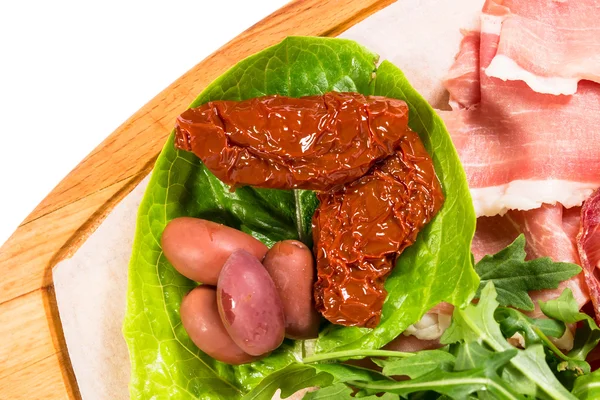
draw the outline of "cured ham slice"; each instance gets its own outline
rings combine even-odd
[[[576,249],[577,247],[577,237],[580,231],[581,225],[581,207],[575,207],[563,210],[563,229],[572,242]]]
[[[527,259],[533,259],[541,257],[549,257],[555,261],[568,262],[580,264],[579,257],[574,242],[575,232],[570,225],[575,218],[571,212],[565,213],[562,206],[545,205],[540,208],[526,211],[511,210],[503,216],[485,217],[479,218],[472,248],[475,260],[479,261],[485,254],[494,254],[506,247],[521,233],[525,235]],[[558,289],[537,291],[530,293],[537,309],[530,314],[535,317],[540,317],[541,313],[537,305],[538,300],[546,301],[558,297],[566,287],[570,288],[580,307],[584,305],[589,299],[588,290],[583,273],[566,281],[561,283]],[[569,225],[565,225],[566,218]]]
[[[456,57],[455,62],[442,82],[450,94],[449,103],[453,109],[467,108],[478,103],[480,99],[479,64],[480,32],[464,31],[459,52]]]
[[[600,82],[600,27],[597,22],[600,17],[600,1],[567,1],[563,2],[545,1],[488,0],[484,7],[484,13],[497,17],[499,21],[492,30],[485,32],[499,35],[498,50],[486,71],[486,75],[506,80],[522,80],[535,92],[553,94],[575,94],[578,82],[583,79]]]
[[[598,277],[598,268],[600,268],[600,190],[596,190],[593,194],[583,205],[581,215],[581,229],[577,238],[577,245],[586,282],[589,288],[591,298],[596,316],[596,320],[600,322],[600,283]]]
[[[532,103],[518,106],[516,97],[513,110],[506,110],[503,119],[497,117],[500,113],[487,113],[480,108],[445,112],[440,112],[451,135],[468,178],[476,214],[489,216],[503,213],[510,209],[526,210],[540,207],[542,203],[554,203],[559,202],[567,207],[579,206],[600,184],[600,144],[595,138],[596,133],[591,127],[600,124],[600,107],[598,88],[589,86],[577,93],[572,102],[562,107],[558,104],[536,105]],[[579,122],[569,120],[575,117]],[[583,125],[591,128],[582,129]]]
[[[515,240],[521,232],[519,226],[510,217],[510,212],[503,216],[483,217],[478,218],[475,236],[474,236],[471,249],[476,263],[482,259],[486,255],[493,255],[505,248]]]
[[[385,346],[383,349],[388,350],[398,351],[405,352],[415,352],[423,350],[429,350],[441,348],[443,346],[438,339],[434,340],[424,340],[420,339],[415,336],[411,335],[405,335],[401,334],[396,338]]]
[[[474,77],[474,65],[478,62],[476,57],[469,57],[476,42],[473,32],[467,35],[461,44],[462,48],[445,82],[453,100],[454,111],[440,111],[453,140],[467,174],[477,216],[502,214],[511,209],[527,210],[540,207],[544,203],[554,204],[558,202],[569,208],[580,205],[600,183],[600,143],[597,139],[596,127],[600,125],[600,85],[587,81],[580,82],[578,91],[572,96],[559,96],[536,93],[521,81],[504,81],[489,76],[484,72],[497,54],[500,37],[498,33],[503,19],[496,15],[482,14],[479,55],[479,80]],[[479,92],[474,87],[479,81]],[[461,74],[456,71],[472,71]],[[479,93],[479,104],[475,102]]]

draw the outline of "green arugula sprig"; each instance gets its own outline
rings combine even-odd
[[[497,300],[500,305],[515,307],[522,310],[531,311],[535,308],[528,292],[533,290],[556,289],[560,283],[576,275],[581,272],[581,267],[575,264],[560,262],[554,262],[547,257],[526,261],[525,243],[525,237],[521,234],[514,242],[501,251],[494,255],[487,255],[476,264],[475,269],[480,277],[480,284],[476,297],[480,296],[482,290],[490,281],[494,282],[498,295]]]
[[[392,400],[401,398],[420,399],[513,399],[538,398],[547,400],[568,399],[600,399],[600,373],[590,373],[590,366],[585,360],[588,354],[600,341],[600,330],[593,319],[579,310],[579,306],[570,289],[566,289],[557,299],[539,303],[540,308],[548,318],[531,318],[515,308],[530,310],[535,307],[527,291],[553,288],[581,271],[577,265],[566,263],[556,263],[547,258],[525,261],[525,242],[522,236],[495,256],[487,256],[475,267],[481,275],[482,285],[478,293],[479,302],[454,311],[452,323],[441,338],[444,348],[413,353],[385,350],[355,349],[316,354],[304,358],[301,364],[295,364],[269,376],[245,398],[250,399],[267,399],[280,387],[283,398],[301,388],[312,388],[305,394],[304,399],[350,399],[355,398]],[[581,323],[575,335],[574,348],[566,354],[555,345],[553,340],[562,337],[568,328],[567,324]],[[382,371],[349,365],[345,361],[367,358],[380,367]],[[515,348],[507,339],[519,334],[524,338],[524,348]]]
[[[592,317],[584,313],[579,311],[579,306],[572,293],[571,289],[567,288],[563,292],[557,299],[546,302],[539,302],[541,310],[547,316],[556,320],[572,324],[582,321],[583,323],[576,331],[573,348],[569,353],[569,357],[584,361],[590,351],[594,349],[600,341],[600,329]]]
[[[573,364],[581,376],[575,380],[574,393],[595,393],[596,376],[589,378],[589,365],[569,354],[565,355],[552,344],[549,336],[561,336],[565,329],[564,323],[580,319],[587,319],[573,310],[572,295],[567,289],[559,299],[544,303],[543,308],[551,315],[558,315],[565,321],[555,320],[550,323],[530,318],[516,310],[500,307],[493,281],[488,283],[482,291],[480,301],[463,309],[455,309],[452,323],[440,340],[448,346],[442,349],[410,353],[386,350],[353,350],[324,354],[319,354],[304,358],[303,363],[290,366],[270,376],[244,398],[249,399],[267,399],[280,387],[284,397],[302,388],[320,387],[305,394],[305,399],[347,399],[385,393],[387,399],[406,398],[409,394],[418,393],[429,398],[465,399],[469,398],[514,399],[537,398],[552,400],[573,400],[578,398],[557,379],[558,370],[553,371],[547,361],[546,352]],[[374,362],[383,369],[379,372],[345,364],[348,359],[372,357]],[[513,347],[506,339],[518,332],[525,337],[526,347],[522,349]],[[401,375],[412,379],[398,381],[390,378]],[[594,345],[593,340],[586,347]]]

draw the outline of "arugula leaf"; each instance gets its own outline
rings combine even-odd
[[[545,315],[556,320],[568,323],[573,323],[590,318],[587,314],[580,312],[578,304],[574,297],[570,288],[566,288],[558,298],[546,302],[542,301],[539,301],[540,308]]]
[[[569,357],[581,360],[585,360],[590,352],[597,346],[600,341],[600,331],[595,323],[592,319],[588,320],[586,319],[584,324],[576,330],[573,349],[568,354]]]
[[[476,342],[487,345],[490,349],[499,352],[513,349],[502,334],[500,327],[494,318],[494,313],[499,304],[496,299],[497,295],[493,282],[488,282],[482,291],[480,300],[478,304],[470,304],[464,309],[455,308],[451,325],[441,338],[441,343],[448,344],[462,341],[467,342]],[[546,362],[543,346],[537,344],[528,347],[524,350],[519,350],[516,356],[510,360],[510,367],[506,370],[515,369],[514,377],[523,378],[535,384],[535,393],[525,393],[549,399],[573,399],[573,397],[554,376]]]
[[[536,332],[537,328],[545,335],[557,338],[564,336],[566,327],[562,322],[551,319],[533,319],[514,309],[499,307],[494,314],[496,321],[500,324],[501,330],[505,337],[512,337],[515,333],[520,332],[524,336],[526,345],[541,343],[540,337]]]
[[[351,350],[344,350],[336,352],[315,354],[304,358],[302,363],[308,363],[338,361],[344,361],[352,359],[363,359],[367,357],[412,357],[417,353],[409,352],[401,352],[392,350],[368,349],[353,349]]]
[[[262,380],[261,383],[243,397],[243,400],[271,400],[276,391],[281,388],[281,398],[288,397],[299,390],[311,387],[322,387],[329,386],[333,381],[333,376],[327,373],[315,371],[315,368],[301,364],[292,364],[282,369],[273,373]]]
[[[590,372],[590,367],[588,363],[583,360],[564,354],[547,336],[548,332],[555,337],[561,337],[564,333],[566,329],[564,323],[550,319],[533,319],[526,316],[517,310],[499,307],[495,313],[495,317],[498,322],[505,337],[511,337],[517,332],[522,334],[525,339],[526,346],[530,346],[534,344],[543,344],[546,348],[549,357],[552,357],[550,364],[554,372],[563,384],[567,381],[571,381],[577,376]],[[572,379],[566,375],[572,375]]]
[[[307,393],[303,398],[303,400],[352,400],[358,398],[353,395],[353,390],[343,383],[339,383],[332,386],[326,387],[313,392]],[[380,396],[374,395],[359,397],[365,400],[395,400],[399,399],[399,396],[391,393],[385,393]]]
[[[308,393],[303,397],[303,400],[326,400],[349,399],[354,399],[353,395],[353,390],[349,387],[343,383],[339,383],[328,387],[322,388],[316,391]]]
[[[366,382],[381,379],[391,379],[376,371],[351,365],[335,363],[325,364],[314,364],[310,365],[304,364],[294,363],[266,377],[252,390],[243,397],[242,400],[270,400],[277,390],[281,389],[280,397],[285,398],[302,389],[313,387],[326,388],[336,384],[356,380],[364,381]],[[325,394],[330,393],[325,390]]]
[[[525,238],[522,233],[513,243],[494,255],[487,255],[476,264],[475,269],[481,279],[476,297],[480,296],[482,290],[489,281],[493,281],[498,295],[497,300],[501,306],[511,306],[528,311],[534,310],[534,305],[528,293],[533,290],[550,289],[556,289],[560,283],[580,273],[582,268],[575,264],[560,262],[554,262],[548,257],[540,258],[529,261],[525,261],[526,254],[525,249]]]
[[[492,358],[493,352],[487,349],[477,342],[466,342],[460,344],[457,351],[455,367],[454,371],[462,371],[482,367],[488,359]]]
[[[413,356],[405,358],[379,359],[371,359],[374,363],[383,368],[382,373],[388,376],[399,375],[409,376],[411,378],[416,378],[437,369],[451,371],[457,358],[446,351],[440,350],[424,350],[418,352]]]
[[[481,391],[488,391],[499,399],[524,399],[524,397],[515,392],[507,383],[499,377],[497,371],[506,365],[517,353],[516,348],[502,352],[493,353],[491,357],[487,359],[486,363],[481,367],[458,372],[450,372],[440,369],[432,371],[415,379],[397,382],[382,381],[370,382],[349,382],[353,386],[366,389],[372,392],[384,391],[401,395],[430,390],[454,398],[462,399],[473,393]]]
[[[593,318],[586,314],[579,311],[579,306],[572,293],[571,288],[566,288],[558,298],[547,302],[539,301],[542,312],[548,317],[567,323],[574,323],[584,321],[583,325],[576,330],[573,349],[568,354],[569,357],[580,360],[585,360],[590,351],[594,349],[600,341],[600,330]]]
[[[333,384],[355,380],[368,381],[372,381],[382,379],[391,379],[379,372],[371,369],[348,364],[332,363],[326,363],[322,364],[318,363],[310,365],[314,368],[319,371],[327,373],[333,376]]]
[[[581,400],[595,400],[600,398],[600,370],[596,370],[590,374],[578,377],[575,381],[572,393],[574,395]]]
[[[409,125],[420,137],[431,156],[446,197],[443,207],[433,220],[420,232],[416,242],[401,254],[385,285],[388,295],[384,304],[380,324],[373,329],[333,326],[321,332],[317,345],[317,352],[339,351],[344,349],[379,348],[394,339],[410,325],[418,321],[431,308],[443,300],[460,308],[470,302],[478,285],[479,279],[473,268],[470,248],[475,226],[475,216],[465,174],[451,140],[440,118],[422,97],[411,87],[403,73],[391,63],[385,61],[378,67],[373,94],[406,100],[410,108]]]

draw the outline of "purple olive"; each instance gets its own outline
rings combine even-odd
[[[216,285],[222,266],[230,255],[237,249],[243,249],[262,260],[268,249],[264,244],[244,232],[210,221],[187,217],[179,217],[168,223],[161,237],[161,243],[165,256],[177,271],[188,278],[205,284]]]
[[[287,337],[294,339],[308,339],[317,337],[321,318],[313,303],[313,289],[315,274],[313,256],[311,250],[301,242],[293,240],[287,240],[276,243],[267,253],[263,261],[264,266],[270,275],[279,293],[283,305],[286,323],[285,329]]]
[[[285,321],[282,303],[274,283],[266,270],[257,258],[244,250],[235,250],[224,264],[219,277],[217,287],[217,302],[220,315],[226,329],[233,340],[242,350],[251,355],[258,356],[276,349],[283,342],[285,331]]]
[[[213,358],[226,363],[236,365],[246,363],[259,359],[246,353],[236,345],[227,332],[223,324],[218,311],[217,302],[216,290],[212,287],[202,285],[194,289],[184,297],[180,308],[180,312],[182,323],[186,331],[194,343],[204,352]]]

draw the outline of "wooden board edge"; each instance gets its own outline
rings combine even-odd
[[[44,305],[53,342],[63,369],[61,370],[66,390],[65,394],[70,398],[80,399],[81,397],[73,371],[62,329],[52,282],[52,269],[57,262],[74,254],[119,202],[136,187],[139,183],[151,170],[162,145],[157,150],[147,156],[144,163],[133,173],[99,187],[95,187],[82,193],[78,197],[70,199],[71,202],[95,196],[102,200],[73,227],[72,233],[67,239],[55,244],[53,249],[44,260],[40,262],[44,277],[35,286],[16,294],[15,297],[21,296],[41,288],[45,290]],[[30,214],[8,240],[0,249],[0,261],[6,261],[1,256],[14,253],[10,251],[19,245],[22,230],[29,224],[40,219],[53,223],[53,216],[65,203],[55,203],[56,199],[62,198],[65,191],[64,182],[69,182],[69,178],[77,174],[81,170],[91,166],[82,162],[39,204],[45,207],[39,207]],[[365,7],[359,8],[360,12],[338,21],[327,29],[314,33],[315,36],[336,36],[376,12],[396,1],[394,0],[352,0],[356,3],[364,3]],[[306,7],[323,2],[319,0],[295,0],[248,29],[211,55],[207,59],[216,57],[229,49],[232,44],[242,45],[240,37],[264,33],[269,20],[277,16],[281,17],[292,9]],[[115,193],[107,201],[97,193],[110,185],[119,185]],[[90,153],[86,159],[93,155],[102,154],[106,140]],[[115,131],[111,137],[125,130],[130,119]],[[132,119],[159,97],[158,95],[134,115]],[[165,92],[177,84],[177,79]],[[160,119],[154,119],[157,124],[161,124]],[[0,264],[0,273],[3,269],[2,262]],[[295,34],[291,31],[285,36]],[[240,59],[232,61],[231,66]],[[12,301],[4,298],[0,303],[4,301]]]
[[[45,288],[45,293],[43,293],[43,299],[44,307],[54,348],[58,350],[57,355],[59,362],[64,368],[61,369],[62,378],[64,383],[67,396],[73,399],[81,399],[81,395],[74,372],[69,355],[59,315],[58,307],[53,284]]]

